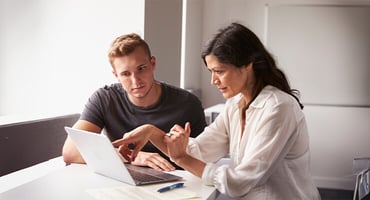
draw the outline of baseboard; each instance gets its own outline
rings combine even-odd
[[[355,178],[351,176],[352,177],[344,177],[340,178],[332,177],[318,177],[314,176],[313,178],[315,183],[318,188],[334,189],[343,190],[351,190],[353,191],[355,187]]]
[[[353,200],[354,191],[352,190],[343,190],[331,189],[319,188],[319,192],[322,200]]]

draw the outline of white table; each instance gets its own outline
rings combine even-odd
[[[55,200],[64,199],[92,200],[95,198],[91,196],[85,191],[88,189],[128,186],[127,184],[99,175],[90,170],[86,165],[77,164],[73,164],[51,172],[44,176],[32,181],[11,189],[0,194],[0,200],[7,200],[31,199],[44,200],[48,200],[52,199]],[[173,173],[184,178],[181,182],[185,183],[187,189],[196,193],[201,197],[198,199],[216,199],[219,193],[214,187],[207,186],[203,185],[201,181],[198,177],[194,176],[188,172],[180,170],[173,172]],[[137,186],[141,188],[146,186]]]

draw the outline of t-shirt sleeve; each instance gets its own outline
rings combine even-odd
[[[191,128],[191,132],[190,137],[196,138],[200,133],[202,133],[207,124],[206,123],[205,117],[204,110],[201,103],[199,99],[195,97],[192,97],[191,103],[188,108],[187,111],[188,118],[192,120],[190,120]]]
[[[104,128],[104,114],[105,110],[104,105],[107,105],[108,97],[109,96],[105,95],[102,89],[98,90],[92,94],[85,105],[84,109],[81,114],[80,119],[81,120],[85,120],[90,122],[100,127],[100,128]]]

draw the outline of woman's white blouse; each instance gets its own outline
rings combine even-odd
[[[296,100],[290,95],[272,86],[266,86],[252,103],[246,111],[245,127],[242,135],[242,128],[240,122],[240,116],[238,104],[241,98],[241,94],[227,101],[224,109],[212,124],[205,129],[203,133],[194,139],[189,139],[188,153],[207,163],[201,179],[208,185],[214,185],[220,192],[232,197],[244,199],[280,199],[284,200],[299,199],[320,199],[319,193],[312,180],[310,170],[309,138],[305,118]],[[214,163],[229,154],[231,162],[229,166],[225,165],[218,166]]]

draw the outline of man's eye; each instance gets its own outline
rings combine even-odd
[[[131,75],[130,74],[129,72],[124,72],[120,74],[122,75],[121,76],[127,77]]]
[[[142,71],[146,69],[146,66],[142,66],[138,68],[138,71]]]
[[[222,71],[213,71],[217,74],[222,74],[224,72]]]

